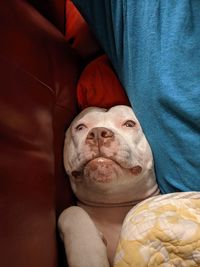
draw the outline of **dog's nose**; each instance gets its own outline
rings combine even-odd
[[[104,141],[104,142],[113,138],[114,134],[112,131],[107,128],[103,127],[96,127],[92,129],[91,129],[88,134],[86,140],[96,142],[94,141],[100,140]]]

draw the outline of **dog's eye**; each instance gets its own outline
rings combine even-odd
[[[76,131],[80,131],[86,128],[87,127],[83,124],[80,124],[76,126],[75,129]]]
[[[125,127],[134,127],[136,124],[137,123],[131,120],[129,120],[127,121],[123,124]]]

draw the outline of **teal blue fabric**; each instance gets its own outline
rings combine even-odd
[[[157,178],[160,189],[164,193],[176,191],[200,191],[200,0],[191,0],[73,0],[87,20],[109,56],[128,95],[134,110],[141,124],[153,150]]]

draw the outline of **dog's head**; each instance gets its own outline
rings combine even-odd
[[[116,204],[129,202],[131,201],[136,202],[146,198],[154,194],[157,190],[157,183],[156,185],[153,163],[153,159],[150,147],[144,135],[140,125],[135,115],[130,107],[126,106],[115,106],[108,110],[100,108],[88,108],[81,112],[74,120],[66,133],[64,152],[64,164],[66,171],[69,176],[73,191],[80,201],[96,205],[105,204]]]

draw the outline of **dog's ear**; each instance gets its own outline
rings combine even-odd
[[[74,147],[73,142],[71,142],[71,124],[70,126],[67,130],[65,136],[63,152],[63,158],[65,170],[69,176],[71,175],[72,167],[72,162],[73,160],[71,155],[73,154],[70,152],[74,151],[75,148]]]
[[[150,170],[151,173],[154,172],[154,164],[152,151],[150,146],[144,134],[143,134],[140,146],[139,147],[141,150],[142,148],[141,154],[143,155],[142,160],[143,160],[143,164],[145,167],[147,172],[149,172]]]

